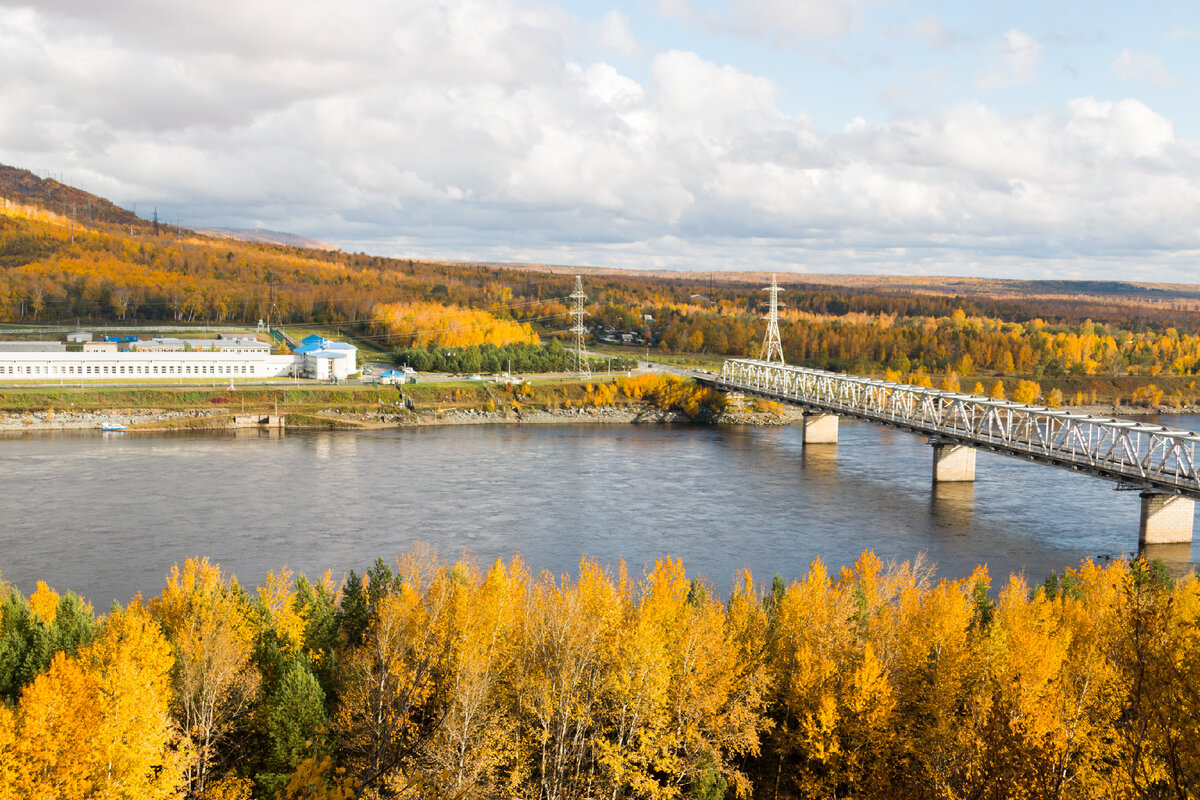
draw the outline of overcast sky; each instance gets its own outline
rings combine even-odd
[[[1102,278],[1200,282],[1200,2],[1083,1],[907,2],[900,0],[656,0],[617,2],[486,0],[0,0],[0,161],[58,177],[139,211],[194,226],[261,227],[294,232],[372,254],[652,268]]]

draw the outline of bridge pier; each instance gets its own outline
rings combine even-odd
[[[933,473],[932,478],[934,483],[949,482],[973,482],[975,478],[975,471],[976,453],[975,449],[964,445],[937,441],[933,441]]]
[[[1194,511],[1195,503],[1193,499],[1177,495],[1145,491],[1140,494],[1141,500],[1141,508],[1139,532],[1139,545],[1149,545],[1191,542],[1193,537]]]
[[[804,436],[803,440],[805,444],[836,444],[838,440],[838,416],[834,414],[825,414],[805,412],[803,420],[804,430]]]

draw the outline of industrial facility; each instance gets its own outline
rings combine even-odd
[[[94,342],[74,334],[73,345],[82,349],[68,350],[66,344],[53,342],[0,342],[0,380],[59,380],[75,382],[101,380],[206,380],[260,379],[279,377],[303,377],[321,381],[342,381],[357,371],[357,347],[316,336],[307,337],[290,355],[271,355],[269,344],[260,341],[252,334],[220,334],[217,339],[185,340],[159,336],[147,339],[132,337],[104,337],[119,340]]]

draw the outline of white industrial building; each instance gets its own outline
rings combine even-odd
[[[178,379],[290,377],[303,368],[303,357],[291,355],[271,355],[267,352],[234,353],[215,351],[183,352],[0,352],[0,380],[35,380],[62,379],[67,381],[141,379]]]
[[[40,349],[0,349],[0,380],[56,380],[74,382],[93,380],[206,380],[255,379],[302,376],[318,380],[343,380],[356,371],[356,347],[316,337],[317,341],[308,341],[291,355],[270,355],[270,345],[247,337],[226,335],[220,339],[186,341],[161,337],[133,342],[129,351],[117,352],[115,343],[86,343],[83,352],[47,351]],[[9,341],[8,345],[26,344]]]

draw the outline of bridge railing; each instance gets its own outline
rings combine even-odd
[[[930,388],[751,360],[728,360],[712,382],[719,387],[777,397],[812,410],[871,420],[952,442],[1027,457],[1055,465],[1077,469],[1136,486],[1200,497],[1200,475],[1197,470],[1196,449],[1200,434],[1129,420],[1114,419]]]

